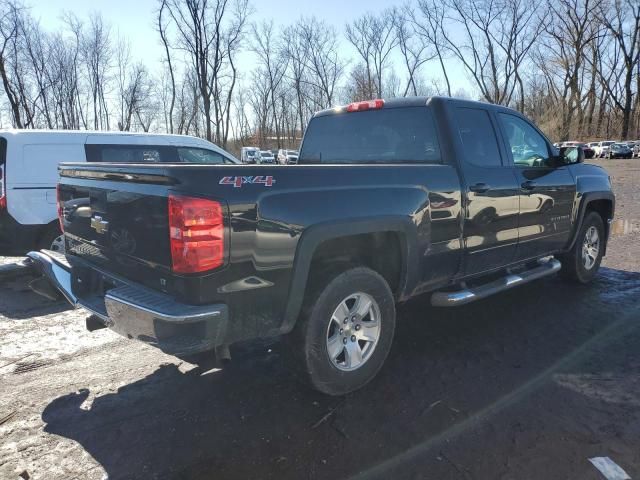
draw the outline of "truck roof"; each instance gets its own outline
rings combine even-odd
[[[439,102],[444,102],[453,103],[461,105],[474,106],[482,106],[482,108],[493,108],[498,110],[519,113],[510,108],[499,105],[483,102],[457,98],[442,96],[413,96],[411,97],[385,99],[384,108],[392,108],[413,107],[424,106]],[[322,116],[336,114],[342,112],[344,106],[326,109],[318,112],[313,116]]]

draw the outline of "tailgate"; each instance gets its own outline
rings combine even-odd
[[[171,269],[171,259],[168,222],[168,196],[170,190],[178,181],[169,175],[165,168],[127,166],[118,168],[113,166],[88,167],[84,165],[72,168],[62,165],[59,195],[66,241],[67,254],[78,256],[110,271],[138,281],[152,287],[167,291]]]

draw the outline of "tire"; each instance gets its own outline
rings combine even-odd
[[[591,282],[597,273],[602,260],[606,241],[605,235],[604,224],[601,216],[595,212],[591,211],[586,214],[574,245],[570,251],[560,257],[562,264],[562,273],[564,277],[572,281],[582,284],[587,284]],[[594,236],[594,231],[597,236],[597,246],[595,245]]]
[[[41,237],[38,243],[38,249],[43,249],[50,250],[61,253],[64,253],[64,241],[63,236],[59,229],[58,225],[50,225],[45,231]]]
[[[329,395],[343,395],[361,388],[374,378],[382,366],[391,348],[395,327],[395,304],[393,294],[384,278],[370,268],[356,267],[323,278],[309,296],[300,319],[289,338],[297,364],[305,379],[314,389]]]

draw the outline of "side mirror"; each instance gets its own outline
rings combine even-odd
[[[584,150],[580,147],[562,147],[558,150],[560,150],[560,156],[559,154],[560,163],[564,165],[568,165],[580,163],[583,163],[585,159]]]

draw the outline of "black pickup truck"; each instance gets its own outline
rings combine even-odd
[[[60,219],[65,235],[66,255],[43,251],[28,254],[45,277],[35,281],[35,290],[52,296],[51,284],[71,303],[92,312],[90,329],[105,325],[130,338],[142,340],[178,357],[212,351],[242,340],[287,334],[297,362],[314,387],[329,394],[342,394],[361,387],[376,375],[391,348],[395,325],[395,304],[429,291],[433,305],[444,307],[461,305],[559,271],[580,284],[593,280],[605,252],[615,202],[606,170],[586,163],[580,148],[555,149],[540,130],[519,113],[504,107],[447,98],[432,97],[360,102],[316,113],[307,127],[297,166],[160,164],[62,164],[58,191]]]

